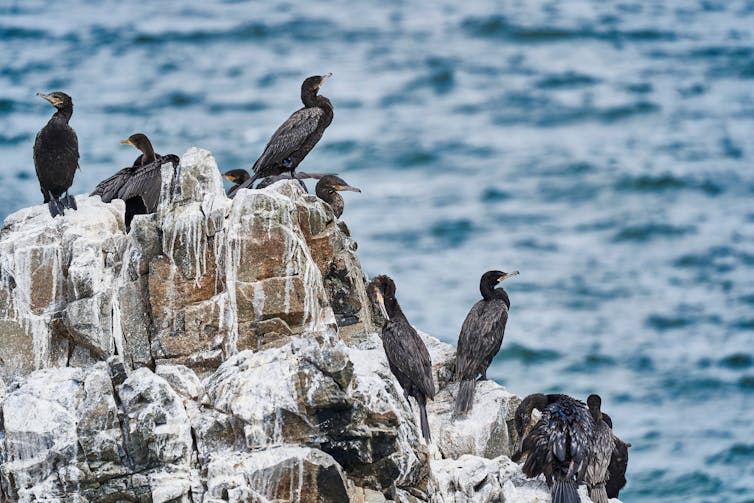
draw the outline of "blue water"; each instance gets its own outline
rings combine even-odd
[[[558,390],[582,397],[598,391],[619,435],[633,443],[624,501],[693,502],[754,502],[754,349],[754,1],[464,1],[255,3],[162,1],[140,7],[126,1],[5,1],[0,4],[0,216],[40,201],[31,155],[34,136],[52,111],[34,92],[61,89],[73,95],[82,164],[72,190],[86,193],[101,179],[133,161],[137,152],[117,142],[137,130],[148,133],[160,153],[181,153],[192,144],[211,149],[223,170],[251,165],[278,124],[299,106],[298,87],[307,74],[336,73],[322,90],[335,104],[335,120],[301,170],[337,172],[364,193],[346,195],[346,218],[359,244],[360,255],[368,274],[389,273],[397,280],[399,300],[415,325],[453,343],[467,310],[478,297],[478,277],[489,268],[522,271],[507,287],[513,302],[503,350],[489,374],[519,394]]]

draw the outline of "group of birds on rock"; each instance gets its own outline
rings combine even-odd
[[[296,168],[318,142],[333,119],[333,106],[329,99],[318,94],[323,83],[331,74],[306,78],[301,87],[301,100],[305,106],[292,114],[272,135],[262,154],[252,167],[253,175],[242,169],[228,171],[222,175],[235,184],[227,193],[232,199],[241,188],[252,188],[255,181],[260,180],[256,188],[261,189],[283,179],[297,179],[306,191],[302,180],[308,178],[318,179],[315,194],[330,205],[336,217],[341,217],[345,204],[338,191],[362,192],[334,174],[296,173]],[[68,193],[79,165],[78,139],[69,122],[73,113],[73,103],[71,97],[61,91],[48,94],[37,93],[56,108],[56,112],[37,135],[34,146],[34,163],[44,200],[48,205],[52,217],[64,214],[67,209],[77,209],[75,198]],[[134,215],[154,213],[160,203],[161,187],[161,167],[170,162],[175,170],[181,160],[174,154],[162,156],[157,154],[146,135],[138,132],[122,142],[138,149],[141,153],[131,166],[125,168],[99,183],[91,195],[99,195],[103,202],[110,203],[114,198],[125,201],[125,223],[128,230]]]
[[[579,501],[577,490],[578,484],[587,483],[593,502],[606,503],[608,497],[616,497],[624,484],[630,444],[625,443],[612,433],[612,420],[602,411],[599,395],[590,395],[586,404],[567,395],[555,394],[534,394],[526,397],[516,410],[515,421],[519,442],[512,459],[517,462],[523,460],[523,471],[529,478],[544,474],[555,503],[574,503]],[[252,168],[253,175],[242,169],[227,171],[222,175],[234,184],[226,194],[232,198],[242,189],[252,188],[255,181],[260,180],[256,188],[263,188],[282,179],[295,179],[306,189],[303,179],[317,179],[315,194],[331,206],[336,217],[343,215],[344,203],[338,191],[361,191],[334,174],[296,173],[296,168],[317,143],[333,119],[333,107],[329,99],[318,94],[322,84],[331,74],[306,78],[301,87],[302,108],[293,113],[274,133]],[[455,379],[458,383],[453,419],[466,415],[473,407],[476,381],[485,380],[488,368],[501,347],[510,307],[509,296],[499,283],[520,273],[492,270],[483,274],[480,280],[481,299],[471,308],[462,325],[457,344]],[[432,440],[425,404],[435,396],[431,358],[424,343],[403,312],[396,298],[396,284],[388,275],[378,275],[367,286],[368,294],[383,316],[382,343],[391,370],[402,388],[407,402],[411,396],[418,403],[421,433],[428,443]],[[44,199],[53,217],[76,208],[75,199],[68,194],[79,160],[77,136],[68,123],[74,110],[71,98],[62,91],[39,95],[58,109],[37,136],[34,147],[35,167]],[[176,155],[158,155],[146,135],[138,133],[121,142],[132,146],[142,152],[132,164],[99,183],[91,195],[99,195],[104,203],[121,198],[126,204],[125,224],[128,228],[134,215],[154,212],[159,204],[161,189],[161,166],[172,162],[174,170],[180,161]],[[534,409],[542,416],[531,426]]]
[[[518,462],[524,459],[523,471],[529,478],[544,474],[554,503],[576,503],[580,501],[577,491],[578,485],[587,483],[591,500],[597,503],[607,503],[608,498],[617,498],[624,484],[630,444],[625,443],[613,434],[611,417],[601,411],[601,398],[597,395],[590,395],[586,404],[567,395],[532,394],[526,397],[515,411],[515,425],[520,440],[511,460]],[[486,373],[502,344],[510,306],[509,296],[499,283],[520,273],[515,271],[509,273],[493,270],[484,273],[480,280],[481,299],[472,306],[462,325],[457,344],[455,378],[458,384],[453,415],[454,419],[467,415],[473,406],[476,382],[487,378]],[[388,275],[378,275],[367,286],[367,293],[384,318],[382,341],[390,369],[403,389],[404,395],[410,406],[409,397],[413,397],[418,405],[421,431],[426,442],[432,441],[427,416],[426,401],[435,397],[431,358],[425,344],[404,314],[396,298],[396,284]],[[532,415],[536,408],[542,415],[532,427]]]

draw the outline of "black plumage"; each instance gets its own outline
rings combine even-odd
[[[56,111],[45,126],[37,134],[33,149],[33,154],[35,169],[44,201],[48,206],[50,213],[53,217],[64,214],[65,209],[77,209],[75,199],[67,193],[73,182],[75,172],[79,165],[78,139],[75,131],[70,127],[69,122],[73,113],[73,105],[71,97],[62,92],[53,92],[49,94],[36,93],[53,105]]]
[[[523,471],[527,477],[535,477],[543,473],[551,490],[553,503],[578,503],[580,499],[577,492],[578,485],[584,481],[589,460],[593,431],[593,421],[588,408],[584,403],[566,395],[552,395],[537,394],[528,396],[520,405],[516,412],[516,422],[517,428],[528,423],[533,409],[542,411],[541,417],[520,442],[521,448],[511,458],[517,462],[525,455]]]
[[[593,428],[592,439],[586,476],[590,499],[595,503],[608,503],[608,497],[606,491],[606,481],[608,477],[608,467],[615,444],[614,437],[611,427],[603,418],[601,411],[601,399],[598,395],[592,394],[587,398],[587,404],[593,420]]]
[[[171,154],[163,156],[154,152],[151,142],[145,134],[137,133],[120,143],[131,145],[142,152],[130,167],[125,168],[99,183],[91,195],[100,195],[102,201],[107,203],[115,199],[121,199],[126,203],[125,220],[126,227],[130,230],[130,223],[135,215],[153,213],[159,205],[161,189],[161,169],[163,164],[172,163],[174,168],[179,164],[180,160],[178,156]]]
[[[361,192],[360,188],[352,187],[341,178],[335,175],[324,175],[318,182],[315,189],[316,195],[331,207],[336,217],[340,218],[344,209],[344,200],[337,191],[348,191]]]
[[[608,467],[608,472],[609,476],[605,487],[608,498],[619,498],[620,491],[626,484],[626,474],[628,462],[628,450],[631,444],[623,441],[614,435],[614,444],[613,449]]]
[[[234,184],[234,185],[229,188],[226,194],[230,198],[235,197],[236,193],[243,183],[249,180],[250,176],[248,172],[244,169],[234,169],[226,172],[222,175],[224,178]]]
[[[507,273],[500,271],[488,271],[482,275],[480,282],[481,299],[471,309],[464,320],[458,340],[456,358],[456,380],[460,382],[455,404],[454,415],[466,414],[473,406],[476,376],[486,379],[486,371],[500,348],[502,343],[510,305],[509,297],[503,288],[494,288],[497,284],[510,277],[517,275],[518,271]]]
[[[254,176],[242,184],[242,188],[250,188],[257,179],[279,175],[286,172],[293,174],[300,163],[318,142],[333,119],[333,107],[329,99],[318,94],[323,82],[333,74],[327,74],[323,76],[311,76],[304,80],[301,87],[301,97],[304,107],[293,113],[275,132],[270,139],[262,154],[253,165]]]
[[[406,401],[410,395],[415,398],[419,407],[422,434],[428,443],[431,439],[426,410],[426,399],[434,399],[435,389],[432,374],[432,365],[428,350],[416,331],[407,320],[395,297],[395,284],[391,278],[385,275],[381,275],[374,278],[368,286],[367,290],[372,300],[377,306],[385,319],[382,331],[382,341],[390,368],[403,389]]]

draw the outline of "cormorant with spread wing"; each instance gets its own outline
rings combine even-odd
[[[472,407],[477,376],[481,376],[482,380],[486,379],[486,371],[500,348],[503,340],[510,302],[507,292],[502,288],[494,288],[497,284],[512,276],[519,275],[518,271],[507,273],[500,271],[488,271],[482,275],[480,282],[481,299],[470,310],[462,326],[457,345],[456,364],[456,378],[460,383],[455,405],[454,415],[466,414]]]
[[[395,283],[389,276],[381,275],[374,278],[367,287],[368,294],[379,309],[385,319],[382,331],[382,341],[390,368],[403,389],[406,401],[410,395],[415,398],[419,407],[421,431],[427,442],[431,441],[431,437],[426,410],[426,398],[433,399],[435,394],[430,355],[425,345],[414,328],[409,323],[395,297]]]
[[[153,213],[159,205],[161,189],[161,168],[163,164],[170,162],[175,168],[180,161],[177,155],[171,154],[163,156],[154,152],[153,146],[147,136],[141,133],[136,133],[119,143],[131,145],[141,151],[131,167],[124,168],[115,174],[99,183],[91,195],[100,195],[103,202],[109,202],[115,199],[121,199],[126,203],[125,220],[126,228],[130,230],[130,224],[134,215]]]
[[[69,195],[68,191],[73,182],[75,172],[78,167],[79,156],[77,135],[69,124],[73,111],[73,104],[70,96],[62,92],[53,92],[48,94],[36,93],[55,107],[56,111],[45,126],[37,134],[33,149],[33,157],[37,176],[44,201],[48,206],[50,213],[53,217],[64,214],[65,209],[77,209],[75,198]]]
[[[580,499],[577,491],[578,485],[584,482],[589,461],[593,432],[593,421],[589,410],[584,403],[566,395],[554,394],[534,394],[526,397],[519,406],[515,414],[517,430],[529,423],[533,409],[541,410],[542,416],[520,442],[520,449],[510,458],[516,463],[525,455],[523,471],[526,476],[533,478],[543,473],[551,490],[552,503],[579,503]]]
[[[326,79],[333,75],[329,73],[323,76],[311,76],[304,80],[301,87],[301,97],[304,107],[293,113],[275,132],[270,139],[262,154],[253,166],[254,176],[241,185],[242,188],[250,188],[257,179],[279,175],[288,171],[294,176],[296,168],[322,137],[324,130],[331,124],[333,117],[333,107],[329,99],[317,94]]]

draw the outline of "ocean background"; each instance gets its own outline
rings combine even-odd
[[[180,154],[195,144],[213,152],[222,170],[251,166],[278,125],[299,107],[299,83],[308,75],[335,72],[322,91],[335,105],[335,120],[300,170],[338,173],[364,193],[346,193],[345,216],[369,276],[387,272],[397,281],[397,296],[412,323],[452,344],[470,306],[479,298],[478,277],[487,269],[520,270],[522,275],[505,283],[512,302],[504,345],[488,375],[518,394],[561,391],[583,399],[598,392],[619,436],[632,444],[625,502],[754,502],[754,123],[754,1],[518,1],[246,2],[168,1],[152,2],[3,0],[0,13],[0,217],[41,201],[32,161],[33,138],[54,110],[34,93],[62,90],[73,96],[81,161],[72,192],[87,193],[102,179],[133,161],[138,152],[117,142],[135,132],[148,133],[158,152]]]

